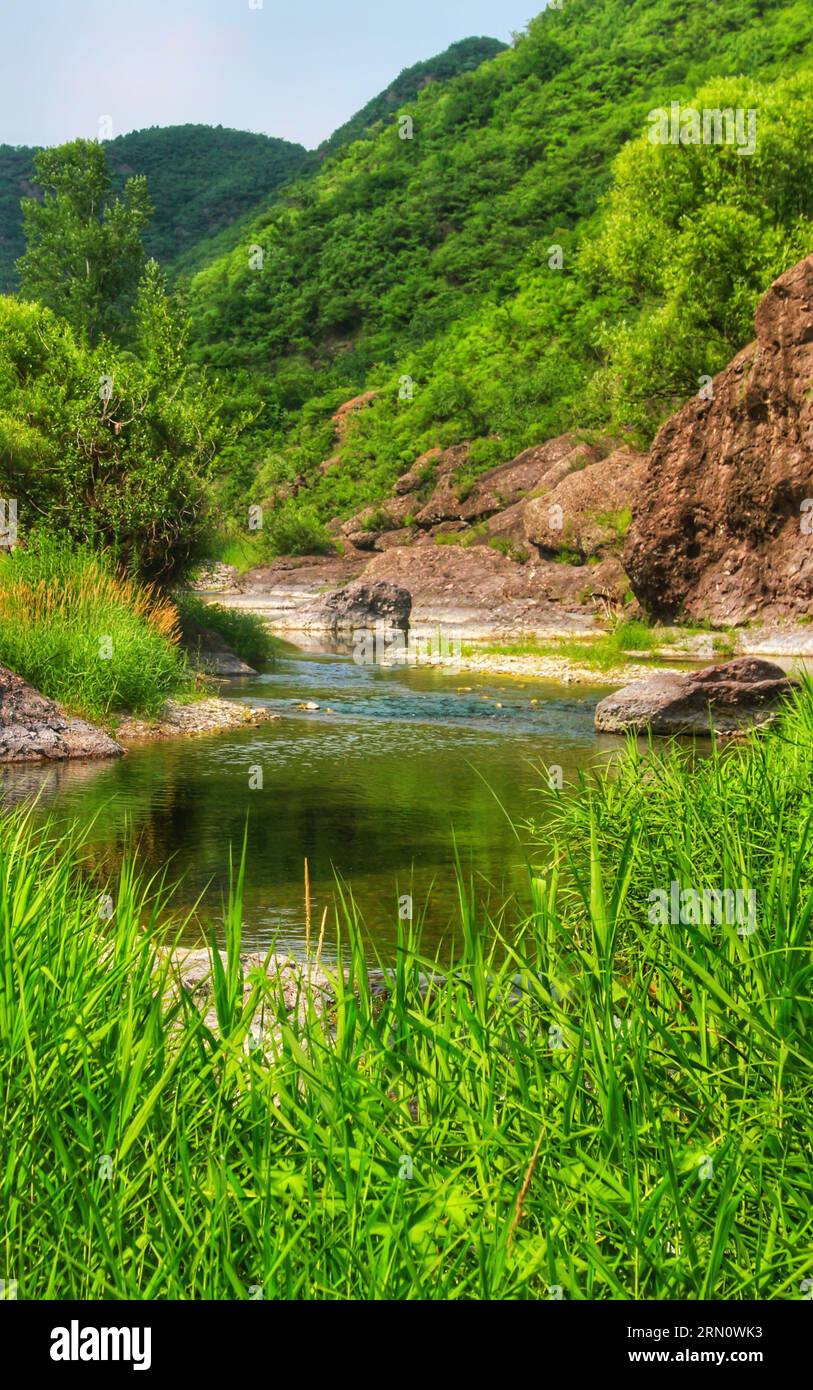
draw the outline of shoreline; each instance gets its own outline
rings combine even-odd
[[[160,718],[151,720],[129,715],[124,717],[113,732],[115,739],[126,747],[144,742],[183,737],[201,737],[211,734],[234,731],[278,720],[281,716],[263,707],[252,707],[235,700],[218,696],[184,704],[172,700],[168,701]]]

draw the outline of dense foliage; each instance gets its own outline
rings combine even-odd
[[[190,377],[180,355],[178,329],[166,300],[154,262],[138,293],[135,333],[143,345],[139,356],[103,341],[94,348],[79,343],[66,323],[40,305],[0,297],[0,497],[17,499],[19,535],[26,538],[35,528],[114,546],[122,559],[149,577],[169,578],[181,572],[198,554],[210,526],[207,477],[218,439],[217,407],[201,384]]]
[[[306,169],[309,157],[303,146],[263,135],[198,124],[135,131],[105,142],[116,192],[121,192],[127,179],[136,175],[146,177],[155,215],[146,239],[147,251],[170,270],[177,265],[196,266],[206,257],[206,243],[270,197],[277,187]],[[38,150],[0,144],[0,293],[16,288],[18,279],[14,264],[26,248],[19,200],[34,195],[34,163]]]
[[[804,72],[813,52],[813,15],[795,0],[737,0],[723,11],[693,0],[678,9],[657,0],[573,0],[536,18],[512,49],[442,87],[431,85],[403,109],[414,121],[411,141],[395,117],[373,138],[355,143],[325,164],[317,178],[294,186],[247,229],[240,247],[203,270],[192,283],[193,351],[214,366],[234,401],[262,407],[253,435],[224,461],[236,508],[271,495],[279,482],[300,487],[300,500],[324,521],[374,499],[428,446],[473,439],[472,470],[488,466],[573,424],[649,436],[655,422],[748,339],[755,298],[777,272],[810,249],[809,88]],[[673,101],[759,104],[758,153],[742,158],[727,146],[652,146],[646,139],[648,112]],[[341,400],[372,386],[381,396],[337,449],[328,418]],[[317,464],[338,452],[340,463],[321,473]]]

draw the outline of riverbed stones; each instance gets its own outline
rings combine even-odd
[[[44,696],[19,676],[4,667],[0,667],[0,763],[19,763],[74,759],[92,759],[121,756],[124,751],[121,745],[91,723],[69,716],[52,700]]]
[[[782,668],[772,663],[749,656],[686,673],[661,671],[627,685],[598,703],[595,714],[595,727],[602,732],[651,732],[657,734],[708,734],[712,725],[718,733],[734,733],[770,722],[794,687]]]
[[[240,953],[241,992],[243,1004],[247,1003],[261,976],[265,975],[271,987],[258,1004],[246,1042],[247,1050],[263,1050],[279,1037],[280,1024],[286,1014],[290,1021],[305,1022],[312,1004],[320,1014],[326,1012],[335,997],[336,989],[335,979],[319,962],[298,960],[281,954],[256,951]],[[208,948],[190,948],[178,947],[171,954],[171,965],[174,981],[188,994],[210,1031],[220,1033],[214,998],[211,955]],[[221,950],[220,957],[225,971],[227,967],[227,954]]]
[[[234,700],[212,698],[193,701],[187,704],[171,700],[166,703],[159,719],[149,720],[130,715],[123,718],[117,729],[118,737],[125,743],[164,739],[181,736],[192,737],[224,732],[231,732],[279,719],[278,715],[263,706],[254,707]]]

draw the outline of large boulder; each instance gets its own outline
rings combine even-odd
[[[662,671],[622,688],[599,703],[595,713],[595,726],[601,732],[640,732],[648,730],[656,734],[708,734],[712,723],[717,732],[730,733],[770,721],[793,688],[784,671],[773,663],[753,658],[739,658],[729,662],[686,673]]]
[[[124,749],[104,732],[86,721],[68,716],[55,702],[42,695],[20,677],[0,666],[0,763],[24,763],[48,760],[85,759],[122,756]]]
[[[523,526],[526,538],[546,553],[565,549],[584,559],[595,556],[606,550],[621,550],[646,465],[646,456],[623,446],[605,457],[566,475],[547,495],[530,499],[524,506]]]
[[[813,612],[813,392],[813,255],[780,277],[761,300],[756,317],[756,338],[712,381],[713,399],[693,399],[662,428],[654,441],[627,537],[624,560],[636,597],[649,612],[666,620],[683,615],[734,624],[758,615],[762,620],[794,619]]]
[[[374,627],[382,622],[389,629],[407,630],[412,607],[412,597],[410,591],[404,587],[385,580],[358,581],[323,597],[302,615],[302,625],[307,628],[319,628],[338,636],[352,634],[355,630]]]

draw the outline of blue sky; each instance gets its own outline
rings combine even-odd
[[[262,0],[262,8],[250,8],[251,0],[0,0],[0,144],[55,144],[80,135],[96,138],[101,117],[111,117],[113,136],[149,125],[201,122],[263,132],[315,146],[390,81],[403,68],[440,51],[456,40],[471,35],[488,35],[507,40],[544,6],[544,0]]]

